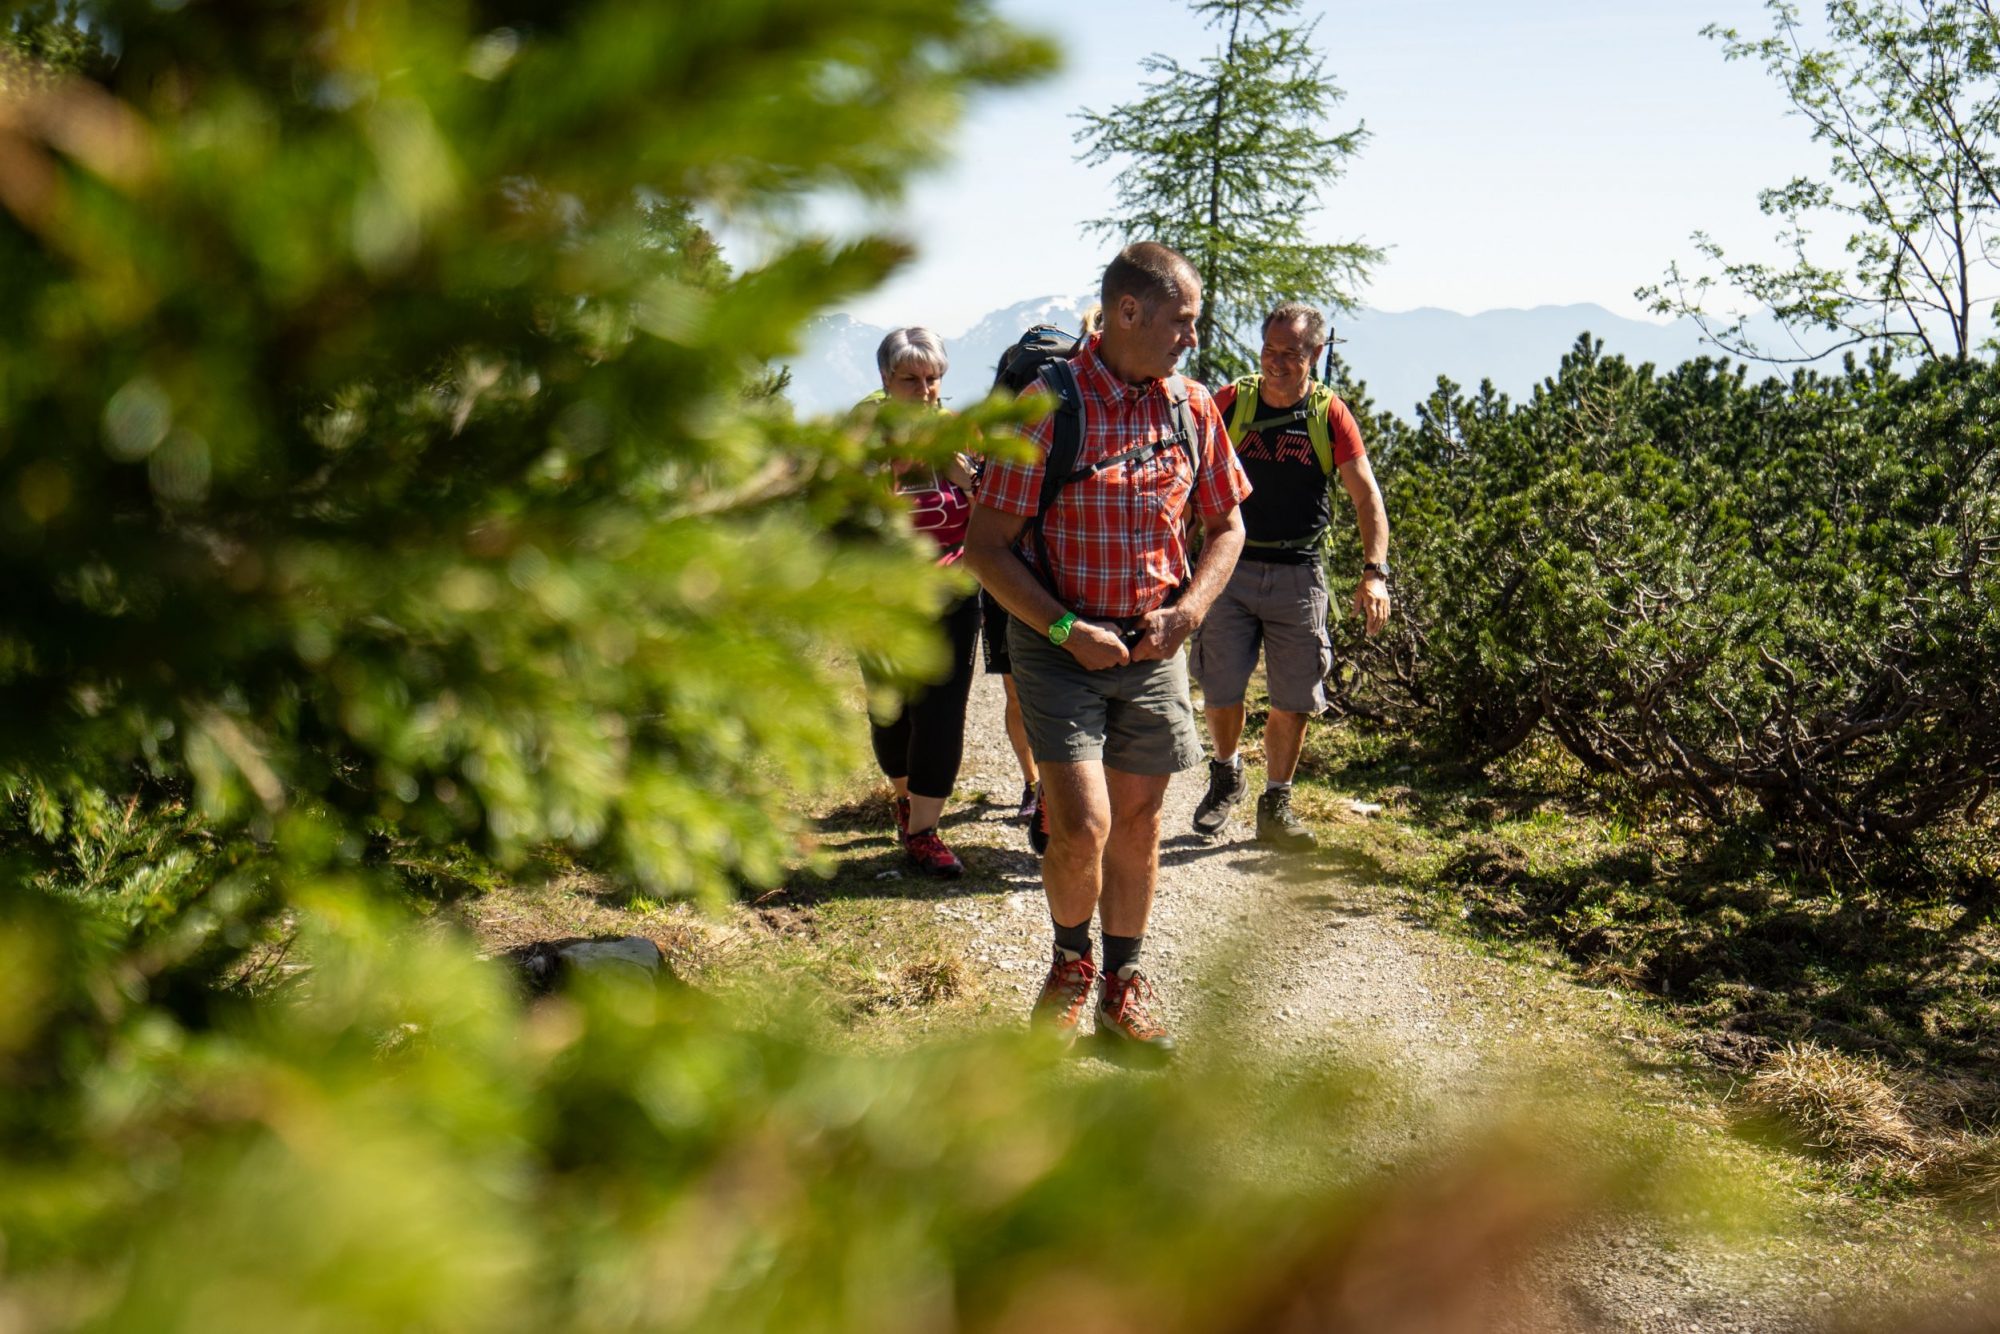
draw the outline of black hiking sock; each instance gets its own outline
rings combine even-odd
[[[1103,971],[1108,974],[1115,974],[1125,967],[1138,962],[1144,935],[1118,936],[1107,932],[1103,934]]]
[[[1081,958],[1089,958],[1092,952],[1092,943],[1090,933],[1090,920],[1088,916],[1082,923],[1067,928],[1052,918],[1055,944],[1069,954]]]

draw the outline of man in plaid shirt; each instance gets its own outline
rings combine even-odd
[[[1094,985],[1102,981],[1095,1029],[1101,1039],[1134,1056],[1165,1058],[1174,1044],[1153,1010],[1154,994],[1137,961],[1157,882],[1161,810],[1170,776],[1202,759],[1181,648],[1225,585],[1245,541],[1238,505],[1251,491],[1209,392],[1174,373],[1181,354],[1194,348],[1201,300],[1200,278],[1184,258],[1161,244],[1130,245],[1107,267],[1102,286],[1104,328],[1071,360],[1083,406],[1079,469],[1171,437],[1173,444],[1065,485],[1041,523],[1049,569],[1036,569],[1017,547],[1039,507],[1044,464],[1055,435],[1053,416],[1023,433],[1037,454],[1030,462],[990,462],[982,479],[966,538],[965,558],[981,581],[1011,614],[1008,643],[1026,730],[1041,771],[1047,836],[1042,875],[1056,936],[1052,964],[1034,1008],[1035,1019],[1073,1040]],[[1201,554],[1190,575],[1183,523],[1191,507],[1205,529]],[[1089,927],[1094,912],[1101,917],[1103,957],[1094,961]],[[1192,452],[1178,439],[1181,419],[1193,426]]]

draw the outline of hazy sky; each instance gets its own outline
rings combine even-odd
[[[1640,314],[1632,289],[1657,278],[1671,258],[1691,258],[1690,232],[1702,227],[1734,247],[1766,253],[1773,228],[1755,209],[1757,190],[1823,167],[1825,157],[1760,66],[1726,61],[1700,28],[1715,21],[1762,33],[1768,28],[1759,0],[1406,0],[1401,4],[1307,5],[1321,17],[1317,41],[1347,98],[1335,117],[1339,129],[1364,120],[1373,138],[1345,177],[1329,186],[1311,229],[1328,238],[1362,238],[1389,251],[1362,300],[1380,310],[1435,306],[1470,313],[1500,307],[1594,301],[1622,314]],[[918,181],[905,202],[876,222],[919,243],[920,259],[847,312],[878,325],[921,323],[955,334],[985,313],[1024,298],[1093,288],[1112,245],[1083,238],[1078,224],[1109,209],[1113,170],[1076,164],[1073,111],[1106,108],[1135,94],[1141,57],[1156,50],[1189,61],[1214,48],[1217,38],[1169,0],[999,0],[999,10],[1021,25],[1057,35],[1068,52],[1063,73],[1028,90],[979,99],[959,131],[955,163]],[[835,231],[855,225],[853,212],[828,204],[813,221]]]

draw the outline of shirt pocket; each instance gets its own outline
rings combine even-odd
[[[1170,529],[1178,525],[1185,514],[1193,488],[1186,446],[1176,440],[1171,442],[1144,462],[1126,466],[1126,480],[1139,513],[1134,516]]]

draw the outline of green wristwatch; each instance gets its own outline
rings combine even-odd
[[[1065,644],[1078,617],[1074,612],[1066,612],[1051,624],[1047,632],[1047,637],[1052,644],[1058,646]]]

